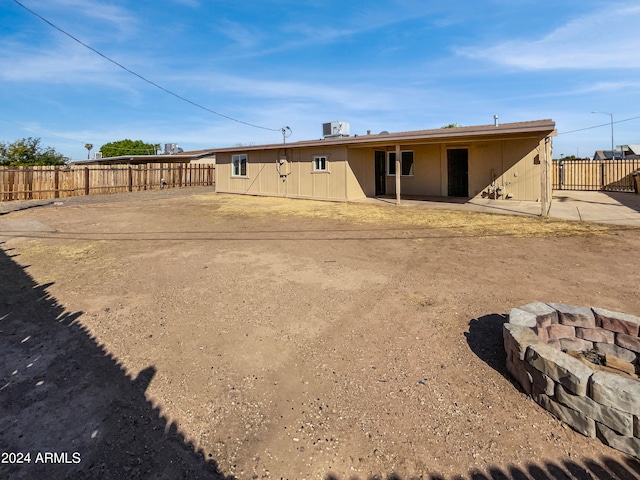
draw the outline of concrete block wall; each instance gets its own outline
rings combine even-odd
[[[511,310],[508,323],[503,326],[504,343],[507,356],[507,369],[527,394],[542,407],[583,435],[596,438],[611,447],[640,459],[640,381],[634,376],[603,371],[567,354],[562,350],[595,351],[602,354],[615,356],[617,361],[637,367],[640,361],[640,317],[598,308],[577,307],[561,304],[535,302]]]

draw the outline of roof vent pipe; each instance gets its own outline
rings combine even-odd
[[[496,113],[493,118],[494,118],[494,124],[497,128],[499,125],[499,120],[498,122],[499,117]]]

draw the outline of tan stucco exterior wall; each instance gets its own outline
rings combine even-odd
[[[401,176],[401,195],[414,195],[437,196],[442,195],[441,190],[441,182],[440,148],[438,144],[431,144],[429,145],[411,145],[413,146],[400,145],[400,151],[413,151],[414,159],[414,168],[412,176]],[[387,194],[395,195],[395,176],[390,176],[387,174],[386,188]]]
[[[503,140],[491,142],[479,142],[471,144],[469,148],[469,197],[482,197],[483,192],[488,193],[495,187],[502,187],[502,198],[508,195],[514,200],[533,201],[539,201],[541,194],[541,185],[540,176],[541,172],[539,147],[541,142],[537,139],[520,139],[516,140]]]
[[[324,148],[265,150],[247,151],[247,177],[232,177],[232,153],[218,153],[216,161],[217,186],[216,191],[223,193],[233,193],[278,196],[297,198],[311,198],[325,200],[344,201],[348,200],[347,185],[354,182],[354,176],[347,164],[345,146]],[[327,172],[313,172],[313,160],[314,156],[325,156],[327,160]],[[277,162],[281,159],[285,159],[285,163],[281,165]]]
[[[375,196],[375,174],[374,153],[375,149],[371,148],[348,149],[350,174],[348,177],[349,181],[348,187],[349,200],[355,200],[359,198],[371,197]]]

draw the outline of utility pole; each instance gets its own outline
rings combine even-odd
[[[604,112],[598,111],[592,111],[593,114],[597,114],[597,113],[609,115],[610,116],[611,132],[611,144],[612,160],[615,160],[614,139],[614,128],[613,124],[614,124],[613,118],[613,114],[611,113]]]

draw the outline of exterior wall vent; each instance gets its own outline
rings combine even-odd
[[[333,121],[335,122],[323,123],[323,138],[334,138],[345,137],[350,135],[350,125],[348,122],[338,121]]]

